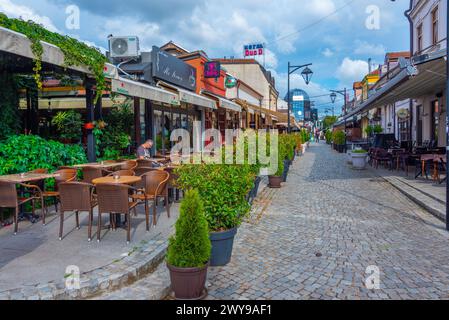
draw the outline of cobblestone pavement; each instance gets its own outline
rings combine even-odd
[[[370,170],[357,172],[345,163],[346,156],[335,153],[326,144],[312,145],[308,152],[294,164],[287,184],[273,197],[272,202],[257,221],[241,226],[236,241],[232,263],[226,267],[211,269],[209,276],[209,287],[210,299],[385,299],[449,299],[449,235],[444,229],[443,223],[421,209]],[[371,275],[370,266],[376,266],[380,272],[380,290],[369,290],[366,286],[366,279]]]

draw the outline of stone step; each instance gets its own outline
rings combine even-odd
[[[396,177],[384,177],[384,179],[406,196],[442,221],[446,221],[446,207],[444,203],[432,196],[427,193],[421,191],[407,183],[400,178]]]

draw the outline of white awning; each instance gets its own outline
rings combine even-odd
[[[31,59],[36,59],[31,49],[31,42],[26,35],[14,31],[0,26],[0,51],[2,51]],[[65,57],[63,51],[58,47],[49,43],[41,41],[43,47],[42,62],[69,69],[91,75],[93,75],[87,66],[65,66]],[[104,74],[106,78],[117,78],[118,76],[117,68],[113,65],[109,63],[106,63],[104,69]]]
[[[222,108],[224,108],[232,111],[241,113],[242,111],[242,109],[240,105],[236,104],[236,103],[224,98],[209,92],[205,92],[205,94],[212,96],[218,99],[219,101],[219,106]]]
[[[148,85],[138,82],[122,78],[112,79],[112,92],[113,92],[128,96],[141,98],[173,105],[179,105],[179,98],[177,94],[152,86]]]
[[[217,105],[215,101],[206,97],[197,94],[178,87],[161,81],[158,82],[158,87],[164,86],[172,89],[179,92],[179,100],[182,102],[198,106],[216,110],[217,108],[218,110]]]
[[[0,51],[6,52],[31,59],[36,59],[31,49],[31,42],[25,35],[0,26]],[[64,67],[64,54],[60,48],[51,44],[41,41],[43,48],[42,61],[54,65]],[[85,66],[71,66],[67,68],[81,72],[91,74],[90,70]]]

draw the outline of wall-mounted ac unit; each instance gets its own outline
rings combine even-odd
[[[139,38],[135,36],[128,36],[124,37],[109,37],[109,50],[111,58],[135,58],[139,57],[140,53],[139,42]]]

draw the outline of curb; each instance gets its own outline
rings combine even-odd
[[[44,284],[39,284],[0,292],[0,300],[75,300],[91,298],[98,296],[106,292],[116,290],[135,282],[156,269],[161,263],[165,257],[168,245],[166,240],[159,239],[142,242],[142,246],[137,248],[127,256],[110,264],[82,274],[80,280],[80,288],[70,290],[66,288],[66,280],[54,281]]]

